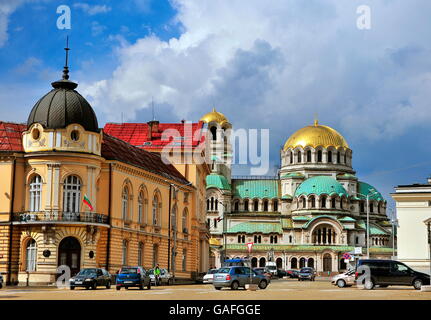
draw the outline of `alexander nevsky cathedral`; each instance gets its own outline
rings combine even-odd
[[[318,123],[316,119],[313,124],[292,131],[280,152],[281,162],[277,177],[251,177],[237,179],[231,175],[231,146],[226,132],[233,127],[222,113],[213,110],[200,120],[208,124],[209,140],[209,148],[212,160],[211,174],[207,176],[207,222],[210,227],[211,236],[210,243],[211,251],[210,264],[218,268],[223,258],[249,258],[253,267],[264,267],[268,261],[276,262],[278,268],[287,269],[295,269],[307,266],[315,268],[317,272],[339,272],[348,268],[349,260],[344,258],[346,253],[352,256],[363,257],[367,255],[367,211],[369,215],[369,253],[371,258],[390,258],[392,251],[391,225],[386,214],[386,202],[382,196],[373,186],[358,180],[352,165],[353,153],[344,137],[334,129]],[[215,154],[214,150],[223,145],[224,154]],[[253,243],[252,250],[249,255],[247,243]]]

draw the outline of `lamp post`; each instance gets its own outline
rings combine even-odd
[[[398,222],[398,218],[397,220],[394,208],[389,208],[389,209],[391,212],[391,216],[392,234],[392,246],[393,252],[392,259],[396,260],[395,259],[395,227],[399,228]]]
[[[429,253],[430,271],[430,277],[431,275],[431,218],[428,219],[423,222],[427,225],[428,242],[429,246]]]
[[[222,214],[223,224],[222,235],[224,240],[223,241],[223,246],[224,246],[221,264],[222,264],[223,267],[223,264],[226,259],[227,249],[227,233],[226,235],[227,219],[225,218],[225,214],[226,206],[223,202],[219,201],[219,204],[221,204],[223,208]]]
[[[369,249],[369,212],[369,200],[370,196],[374,195],[374,194],[378,193],[376,190],[372,189],[370,189],[371,193],[369,193],[366,195],[359,193],[354,192],[355,194],[360,195],[364,197],[366,197],[367,215],[366,234],[367,256],[367,260],[368,259],[370,258]]]

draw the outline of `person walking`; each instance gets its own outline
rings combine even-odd
[[[157,286],[161,284],[160,277],[161,271],[159,267],[159,263],[158,265],[157,263],[154,269],[155,282],[156,286]]]

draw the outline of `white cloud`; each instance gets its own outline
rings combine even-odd
[[[76,3],[72,6],[75,8],[83,10],[83,11],[89,15],[94,15],[104,13],[111,11],[111,7],[104,5],[93,5],[93,6],[86,3]]]
[[[269,6],[267,2],[256,0],[202,1],[176,0],[172,2],[178,12],[176,19],[183,31],[180,37],[164,41],[151,34],[131,44],[123,41],[117,49],[119,64],[110,78],[80,85],[81,91],[88,95],[94,107],[105,114],[109,120],[117,120],[119,107],[127,120],[132,120],[138,111],[150,107],[153,96],[155,103],[172,106],[173,112],[180,118],[197,119],[214,105],[230,116],[236,127],[268,127],[281,134],[287,127],[298,128],[312,121],[313,114],[317,112],[322,122],[336,127],[345,133],[370,139],[385,139],[395,137],[417,125],[424,125],[431,120],[428,110],[431,64],[429,60],[431,49],[429,41],[431,22],[423,10],[414,9],[421,6],[431,8],[431,3],[422,0],[402,1],[374,1],[371,6],[372,30],[361,31],[356,28],[356,9],[362,1],[317,1],[273,0]],[[425,33],[415,32],[419,29]]]
[[[21,0],[17,0],[13,1],[7,0],[0,0],[0,48],[4,46],[8,39],[8,29],[9,19],[10,15],[24,2]]]

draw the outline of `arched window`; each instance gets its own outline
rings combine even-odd
[[[29,196],[30,202],[30,211],[35,212],[36,212],[40,211],[41,203],[41,197],[42,183],[41,178],[39,175],[35,175],[31,180],[29,187],[30,197]]]
[[[123,189],[122,196],[122,218],[124,221],[128,221],[129,217],[128,215],[129,203],[129,190],[127,186],[126,185]]]
[[[304,196],[302,199],[302,208],[305,209],[306,207],[306,199]]]
[[[239,201],[235,201],[234,204],[234,211],[237,212],[239,211]]]
[[[172,230],[176,231],[177,229],[177,206],[175,205],[171,210],[171,226]]]
[[[301,259],[300,257],[299,266],[300,268],[304,268],[306,265],[306,260],[303,256]]]
[[[157,244],[154,244],[153,247],[153,261],[152,265],[155,266],[158,262],[158,256],[159,248]]]
[[[317,162],[322,162],[322,150],[318,150],[317,155]]]
[[[297,157],[297,162],[300,163],[302,162],[302,153],[299,151],[298,150]]]
[[[218,211],[218,199],[216,199],[215,202],[215,210]]]
[[[291,165],[293,162],[293,153],[291,150],[289,153],[290,158],[289,156],[290,160]]]
[[[141,241],[138,246],[138,266],[143,266],[144,249],[144,245]]]
[[[266,261],[267,260],[263,257],[262,256],[259,260],[259,267],[265,267]]]
[[[328,151],[328,163],[332,163],[332,151]]]
[[[31,272],[36,271],[37,251],[37,245],[35,240],[34,239],[30,239],[27,243],[26,250],[26,270],[27,272]]]
[[[335,209],[336,207],[336,199],[335,198],[331,198],[331,208]]]
[[[314,196],[311,196],[311,207],[314,208],[316,207],[316,200]]]
[[[182,271],[186,271],[187,267],[187,249],[183,249],[182,260]]]
[[[298,268],[297,263],[297,258],[291,258],[291,267],[292,269],[296,269]]]
[[[210,131],[212,135],[212,140],[215,141],[217,140],[217,128],[218,127],[214,126],[212,127],[211,127]]]
[[[341,197],[340,200],[340,208],[343,209],[344,207],[344,198]]]
[[[125,266],[127,265],[128,259],[128,244],[127,240],[123,240],[122,247],[122,265]]]
[[[381,213],[381,209],[380,202],[377,206],[378,213]]]
[[[313,258],[309,258],[307,261],[307,267],[315,268],[314,267],[314,260]]]
[[[210,211],[210,199],[207,199],[207,211]]]
[[[315,229],[314,230],[312,234],[312,240],[313,244],[324,245],[328,245],[337,243],[336,242],[336,233],[333,228],[332,226],[324,224],[320,226]]]
[[[145,196],[143,191],[142,190],[139,194],[138,199],[138,223],[140,223],[141,224],[146,222],[146,201]]]
[[[363,201],[361,201],[360,204],[360,211],[361,213],[365,212],[365,205]]]
[[[81,195],[81,183],[80,179],[76,176],[71,175],[66,178],[64,182],[63,189],[63,212],[72,213],[79,213],[80,209]]]
[[[157,194],[155,194],[153,198],[152,209],[152,215],[153,225],[158,226],[160,226],[160,218],[159,220],[160,214],[160,200]]]
[[[311,162],[312,156],[311,150],[308,150],[307,153],[307,162]]]
[[[254,208],[254,211],[259,211],[259,201],[258,200],[254,200],[253,204]]]
[[[249,211],[249,200],[245,200],[244,203],[244,211]]]
[[[344,163],[347,164],[347,154],[344,154]]]
[[[274,212],[278,211],[278,201],[277,200],[273,200],[273,210]]]
[[[186,207],[183,211],[182,222],[182,232],[186,234],[188,234],[188,211]]]
[[[341,163],[340,162],[340,152],[337,152],[337,164]]]
[[[257,258],[255,257],[254,256],[251,260],[251,264],[252,268],[258,267],[257,266]]]
[[[292,243],[293,241],[293,239],[292,235],[289,235],[289,243]]]
[[[370,213],[373,213],[374,211],[374,206],[373,202],[370,202],[369,205],[369,209]]]
[[[264,200],[263,207],[263,211],[267,212],[268,210],[268,200]]]
[[[326,201],[327,199],[324,195],[321,199],[321,208],[326,208]]]

